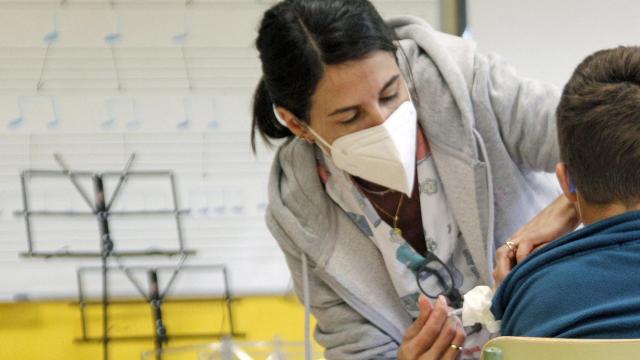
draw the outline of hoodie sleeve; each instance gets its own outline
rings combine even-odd
[[[316,320],[315,339],[325,350],[325,358],[329,360],[336,359],[342,360],[377,359],[396,359],[399,345],[389,336],[372,324],[352,308],[319,277],[315,274],[311,265],[308,272],[311,312]],[[293,243],[286,233],[273,217],[268,214],[267,221],[270,230],[284,253],[287,264],[291,274],[296,295],[303,303],[303,274],[300,250]]]
[[[542,171],[552,172],[559,159],[559,150],[557,142],[556,121],[555,113],[560,94],[558,89],[551,85],[518,76],[514,68],[494,54],[476,54],[474,79],[472,95],[475,105],[496,119],[499,132],[510,156],[521,168]]]

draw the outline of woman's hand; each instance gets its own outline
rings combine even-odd
[[[578,213],[574,205],[563,195],[554,201],[520,229],[502,246],[496,251],[496,266],[494,270],[494,279],[496,283],[496,288],[500,284],[516,264],[522,262],[529,254],[556,239],[575,229],[579,223],[579,218]]]
[[[428,299],[422,294],[419,299],[420,314],[411,326],[406,330],[403,341],[398,351],[398,360],[435,360],[439,359],[448,360],[453,360],[457,358],[460,353],[466,337],[463,327],[458,318],[454,316],[453,320],[448,317],[448,313],[449,309],[445,299],[441,296],[436,303],[435,309],[432,307]]]

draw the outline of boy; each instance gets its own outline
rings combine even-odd
[[[496,292],[491,309],[497,320],[502,320],[501,335],[582,338],[640,338],[640,111],[640,47],[620,47],[600,51],[588,57],[578,66],[564,89],[557,113],[557,124],[561,162],[557,165],[556,174],[566,197],[575,204],[585,227],[555,241],[535,252],[513,269]]]

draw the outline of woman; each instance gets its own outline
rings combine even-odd
[[[520,78],[497,58],[477,54],[472,43],[434,31],[428,24],[414,17],[395,18],[386,24],[367,0],[286,0],[267,10],[261,23],[257,43],[264,74],[255,94],[253,129],[266,139],[285,139],[276,156],[270,180],[267,225],[285,254],[298,294],[302,292],[303,263],[309,262],[308,279],[312,310],[317,322],[315,335],[329,359],[446,359],[478,357],[483,332],[466,335],[458,322],[447,317],[447,303],[441,296],[434,306],[425,298],[444,295],[455,305],[460,306],[460,294],[479,284],[490,284],[495,250],[536,214],[540,214],[510,238],[509,251],[498,252],[509,261],[525,257],[532,249],[572,229],[576,220],[570,204],[560,198],[541,212],[559,194],[539,171],[551,172],[559,157],[553,115],[559,93],[553,88]]]

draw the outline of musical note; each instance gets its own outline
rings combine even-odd
[[[210,212],[215,216],[221,216],[225,214],[226,210],[226,208],[223,197],[223,191],[219,189],[213,191],[212,199],[210,207]]]
[[[59,36],[58,25],[57,16],[53,16],[53,30],[45,35],[44,40],[44,42],[50,45],[58,41],[59,40]]]
[[[183,46],[186,42],[190,33],[186,32],[187,31],[177,34],[173,37],[173,41],[177,44]]]
[[[186,77],[188,84],[189,90],[192,92],[193,86],[185,52],[185,45],[189,37],[188,22],[187,12],[185,10],[183,21],[183,32],[177,34],[173,37],[173,41],[180,46],[180,50]]]
[[[177,125],[177,128],[181,130],[185,130],[189,128],[192,116],[192,99],[189,97],[184,97],[183,100],[184,115],[184,119],[181,123],[180,121]]]
[[[107,34],[104,38],[105,43],[108,44],[111,50],[112,60],[117,82],[118,85],[117,88],[118,91],[122,91],[122,84],[120,79],[120,75],[118,65],[116,58],[116,54],[114,50],[114,45],[121,41],[120,24],[120,17],[116,17],[116,28],[114,32]]]
[[[119,16],[116,18],[116,22],[115,31],[106,35],[104,38],[105,43],[109,45],[113,45],[118,43],[121,39],[122,38],[120,29],[121,27],[120,17]]]
[[[55,97],[50,97],[51,106],[53,114],[53,119],[47,123],[47,128],[51,130],[53,129],[57,129],[60,125],[60,121],[58,105],[57,101]]]
[[[226,201],[230,206],[231,212],[235,215],[243,215],[245,212],[244,198],[244,194],[243,190],[239,189],[231,189],[226,192]]]
[[[43,40],[47,45],[44,56],[43,63],[41,69],[39,78],[36,87],[38,91],[41,90],[44,84],[44,74],[46,69],[47,61],[50,49],[54,43],[58,41],[59,37],[58,25],[57,16],[54,15],[53,20],[53,30],[45,35]]]
[[[265,201],[260,201],[256,206],[256,211],[261,214],[265,213],[268,205],[269,204]]]
[[[183,32],[174,35],[173,40],[176,44],[183,46],[184,46],[188,39],[189,35],[189,23],[188,14],[185,10],[183,20]]]
[[[100,124],[101,128],[104,130],[110,130],[114,128],[116,120],[114,108],[114,99],[108,99],[106,100],[105,101],[105,107],[107,114],[107,119]]]
[[[20,97],[19,96],[17,101],[18,105],[19,111],[19,116],[11,120],[7,123],[7,129],[11,130],[15,130],[23,126],[25,122],[24,113],[24,98]]]
[[[190,201],[189,206],[192,210],[190,214],[195,217],[203,217],[208,215],[207,197],[205,195],[203,189],[199,188],[195,188],[190,191]]]

